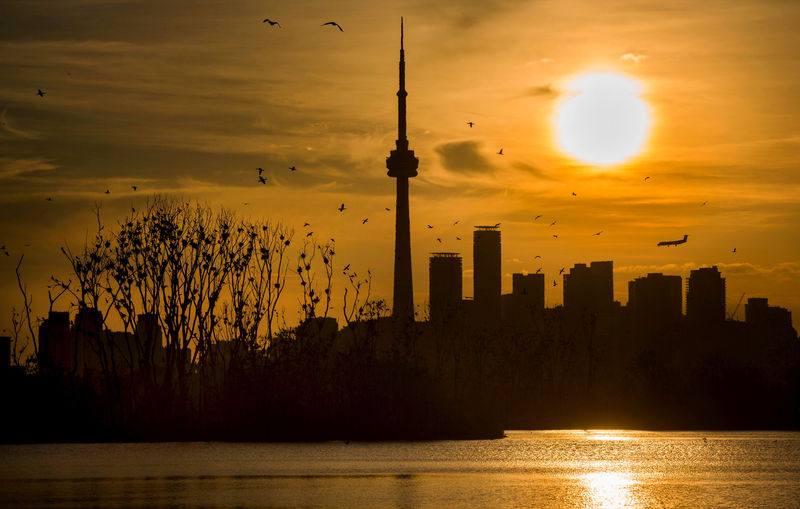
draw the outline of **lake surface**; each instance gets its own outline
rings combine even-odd
[[[505,440],[398,443],[192,443],[44,445],[0,446],[0,507],[108,508],[269,507],[292,508],[333,507],[666,507],[800,507],[800,432],[666,432],[572,430],[564,431],[509,431]]]

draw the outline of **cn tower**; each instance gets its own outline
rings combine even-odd
[[[406,134],[406,110],[405,67],[403,43],[403,21],[401,17],[401,41],[399,68],[398,113],[398,134],[395,150],[391,150],[386,162],[389,176],[396,179],[397,196],[395,209],[396,213],[394,281],[392,315],[395,319],[408,323],[414,321],[413,289],[411,263],[410,229],[408,191],[409,179],[416,176],[419,162],[413,151],[408,149],[408,142]]]

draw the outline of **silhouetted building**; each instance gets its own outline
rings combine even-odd
[[[693,324],[710,324],[724,322],[726,309],[726,292],[725,281],[716,266],[693,269],[687,282],[686,302],[687,306],[687,320]]]
[[[73,369],[75,358],[75,336],[70,330],[69,313],[51,311],[46,319],[39,325],[39,344],[38,361],[40,370],[44,373],[55,371],[67,371]]]
[[[500,322],[501,314],[501,231],[495,226],[476,226],[473,235],[473,267],[474,303],[477,316],[487,325],[495,325]]]
[[[462,257],[457,253],[433,253],[429,260],[429,288],[430,310],[430,322],[443,324],[452,323],[457,317],[459,308],[462,298]]]
[[[0,336],[0,372],[6,372],[10,369],[11,363],[11,338],[7,336]]]
[[[535,317],[541,317],[544,309],[544,273],[531,274],[513,273],[512,278],[512,294],[502,295],[502,310],[504,323],[517,326],[531,326]]]
[[[577,264],[563,276],[563,291],[564,307],[567,312],[583,312],[598,313],[610,310],[613,304],[613,261],[594,261],[588,266],[584,264]]]
[[[392,313],[394,317],[407,323],[414,321],[413,289],[411,263],[410,230],[408,190],[408,179],[416,176],[419,162],[413,151],[408,149],[408,142],[406,134],[406,110],[405,67],[403,43],[403,27],[401,19],[401,41],[399,70],[398,111],[398,137],[396,141],[396,149],[391,151],[386,161],[389,176],[396,179],[396,224],[393,299]]]
[[[640,277],[628,283],[628,306],[634,334],[640,337],[650,337],[673,331],[678,327],[682,313],[682,281],[680,276],[666,276],[660,273],[651,273],[644,277]]]
[[[784,308],[773,306],[768,306],[768,298],[749,298],[745,306],[745,319],[747,324],[762,330],[784,330],[793,329],[792,325],[791,312]]]

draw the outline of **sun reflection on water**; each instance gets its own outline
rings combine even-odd
[[[585,499],[586,502],[585,507],[601,507],[605,508],[624,507],[636,507],[639,505],[631,489],[636,482],[629,474],[618,472],[594,472],[581,475],[579,478],[586,488]]]

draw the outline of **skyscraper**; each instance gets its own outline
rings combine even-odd
[[[686,301],[687,305],[687,319],[690,323],[697,324],[722,323],[725,319],[726,288],[724,279],[716,266],[693,269],[687,283]]]
[[[521,302],[523,309],[527,312],[542,312],[544,308],[544,274],[540,273],[532,274],[513,273],[512,276],[512,294]]]
[[[596,313],[610,309],[613,303],[613,261],[595,261],[588,265],[580,263],[575,265],[568,273],[563,275],[563,292],[564,306],[566,310],[580,312],[587,311]]]
[[[413,321],[414,317],[413,290],[411,264],[410,229],[408,190],[408,179],[416,176],[419,161],[414,155],[414,151],[408,149],[408,141],[406,135],[406,110],[405,67],[403,41],[403,22],[401,17],[401,42],[399,68],[398,113],[398,137],[396,141],[396,149],[391,151],[386,161],[389,176],[396,179],[396,219],[395,242],[394,279],[392,314],[394,318],[408,322]]]
[[[673,331],[679,325],[682,312],[682,282],[680,276],[666,276],[660,273],[650,273],[645,277],[641,277],[629,282],[628,287],[629,292],[628,305],[631,315],[634,333],[641,338],[649,338]]]
[[[499,324],[501,316],[501,232],[496,226],[475,226],[473,237],[473,265],[474,303],[476,315],[490,325]]]
[[[444,324],[455,322],[462,298],[462,257],[457,253],[442,253],[433,253],[429,260],[429,288],[430,310],[430,322]]]

